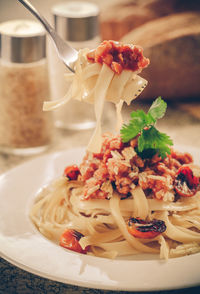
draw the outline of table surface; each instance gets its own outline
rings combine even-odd
[[[115,291],[110,291],[85,288],[60,283],[36,276],[17,267],[2,259],[0,259],[0,293],[18,293],[30,294],[35,293],[39,294],[42,293],[61,293],[78,294],[76,293],[99,294],[116,293]],[[195,146],[200,148],[200,102],[174,103],[170,102],[168,105],[168,109],[164,118],[158,122],[157,126],[162,132],[166,132],[173,140],[177,145]],[[80,146],[86,146],[89,139],[92,133],[92,130],[77,131],[61,130],[55,129],[54,136],[54,142],[45,153],[45,154],[68,149]],[[36,156],[19,156],[0,153],[0,173],[3,173],[12,168]],[[105,131],[114,131],[114,126],[115,116],[114,109],[110,109],[110,113],[108,113],[103,127]],[[142,103],[142,105],[135,102],[132,106],[123,108],[123,117],[125,122],[126,122],[131,111],[139,108],[148,109],[149,105],[148,103]],[[168,291],[154,292],[163,294],[170,293],[185,294],[200,293],[200,287],[193,287],[195,288],[179,289]],[[130,292],[118,291],[117,293],[128,293]],[[148,292],[139,292],[143,294]]]

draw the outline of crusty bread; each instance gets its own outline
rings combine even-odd
[[[149,84],[140,97],[147,98],[153,98],[160,95],[166,99],[177,98],[200,97],[200,17],[200,13],[196,12],[189,12],[187,13],[180,13],[174,14],[151,21],[133,30],[122,38],[122,42],[141,45],[144,49],[145,56],[150,57],[150,66],[142,72],[142,76],[148,80]]]
[[[165,16],[175,13],[193,11],[200,11],[200,1],[196,0],[118,0],[109,2],[110,4],[106,5],[105,9],[102,9],[100,18],[101,30],[101,35],[103,40],[109,39],[118,40],[122,38],[126,34],[132,30],[145,23],[151,20]]]
[[[147,8],[143,7],[143,9],[142,10],[140,6],[134,5],[128,5],[123,4],[119,4],[111,7],[111,8],[106,10],[101,13],[101,36],[103,40],[107,40],[111,39],[114,40],[118,40],[123,37],[126,33],[150,20],[155,19],[157,15],[152,11]]]

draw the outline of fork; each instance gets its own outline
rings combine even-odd
[[[64,63],[70,71],[74,72],[74,68],[75,60],[76,62],[78,56],[78,52],[73,48],[56,33],[56,32],[47,21],[33,5],[27,0],[17,0],[26,8],[40,21],[52,39],[59,57]]]

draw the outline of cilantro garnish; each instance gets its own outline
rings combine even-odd
[[[125,143],[129,141],[139,135],[138,142],[138,146],[135,151],[143,158],[149,158],[157,153],[161,158],[165,158],[170,152],[170,145],[173,145],[173,143],[169,136],[164,133],[162,133],[156,129],[154,125],[156,124],[157,119],[162,118],[166,111],[167,105],[165,101],[160,97],[159,97],[153,102],[147,114],[142,110],[133,111],[131,114],[131,119],[128,125],[124,124],[120,132],[121,133],[122,141]]]

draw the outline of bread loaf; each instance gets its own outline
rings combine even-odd
[[[172,14],[174,13],[190,11],[200,11],[200,1],[194,0],[131,0],[118,0],[116,4],[106,5],[106,9],[102,10],[100,21],[101,25],[101,35],[103,40],[109,39],[118,40],[122,38],[126,34],[132,30],[151,20]]]
[[[143,92],[140,97],[146,98],[154,98],[160,95],[165,99],[182,98],[180,99],[200,97],[200,17],[200,13],[196,12],[190,12],[186,13],[180,13],[174,14],[151,21],[133,30],[122,38],[121,40],[126,43],[131,43],[141,45],[144,49],[145,56],[150,59],[150,66],[140,75],[149,81],[148,87]]]
[[[141,10],[141,7],[132,3],[131,4],[127,3],[120,3],[117,5],[112,6],[106,10],[102,12],[101,17],[101,34],[102,40],[107,40],[111,39],[114,40],[118,40],[123,37],[126,33],[152,19],[156,18],[156,14],[152,11],[144,7]]]

